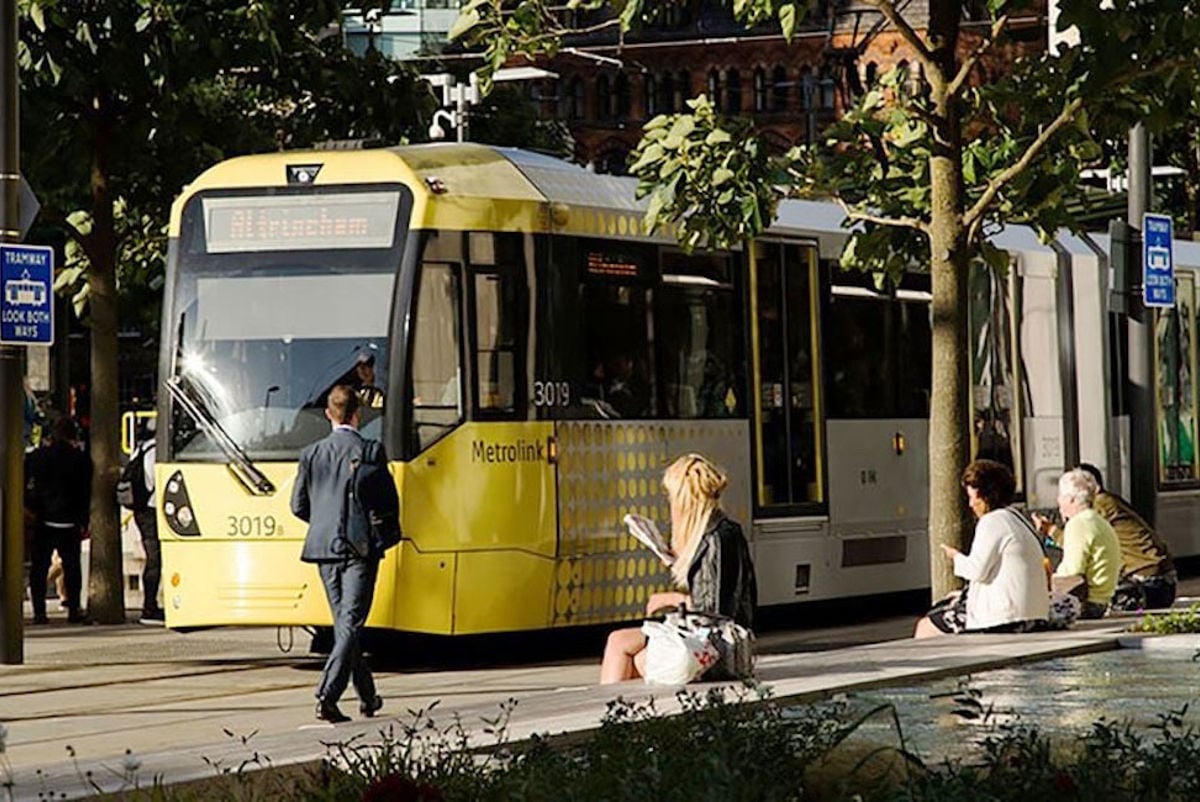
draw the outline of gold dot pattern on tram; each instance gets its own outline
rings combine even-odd
[[[728,510],[749,532],[748,501],[749,464],[747,427],[744,421],[706,421],[635,423],[619,421],[559,422],[557,429],[559,452],[559,566],[555,573],[553,625],[568,625],[641,618],[650,593],[669,589],[669,572],[649,551],[628,534],[622,520],[627,513],[636,512],[650,518],[667,534],[670,518],[660,481],[662,472],[671,459],[692,451],[706,454],[728,471],[731,482],[723,502]]]

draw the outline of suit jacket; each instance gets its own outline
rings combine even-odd
[[[351,460],[360,458],[365,442],[358,432],[351,429],[336,429],[323,439],[308,446],[301,455],[291,502],[292,513],[309,524],[301,559],[306,562],[331,562],[346,560],[352,553],[341,532],[342,507],[345,502],[346,487],[351,475]],[[386,455],[380,447],[376,451],[386,470]]]

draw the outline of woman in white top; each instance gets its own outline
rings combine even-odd
[[[968,554],[943,544],[942,549],[953,561],[954,573],[970,582],[964,595],[940,604],[917,624],[914,637],[965,632],[1022,632],[1044,627],[1049,614],[1049,596],[1044,559],[1040,538],[1022,514],[1009,507],[1015,491],[1015,482],[1009,468],[990,460],[975,460],[965,469],[962,480],[969,505],[977,520],[972,546]]]

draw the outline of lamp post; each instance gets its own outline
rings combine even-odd
[[[456,130],[456,140],[461,143],[467,141],[468,135],[470,107],[479,103],[481,99],[475,74],[471,73],[469,82],[465,84],[459,82],[456,76],[448,73],[419,75],[433,87],[440,87],[442,91],[442,106],[451,108],[440,108],[434,112],[428,131],[431,139],[440,140],[446,137],[446,125]],[[500,68],[492,76],[493,83],[522,80],[538,80],[546,78],[557,78],[559,74],[535,67]]]

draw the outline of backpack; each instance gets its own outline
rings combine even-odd
[[[147,487],[145,471],[145,457],[149,449],[153,447],[153,441],[146,441],[134,450],[122,471],[116,487],[117,501],[122,506],[135,511],[143,511],[149,509],[151,492]]]
[[[358,458],[351,460],[350,474],[346,483],[341,520],[341,534],[353,555],[363,558],[381,557],[386,550],[398,544],[401,538],[399,519],[399,501],[394,482],[388,470],[381,443],[374,440],[365,440]]]

